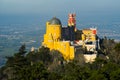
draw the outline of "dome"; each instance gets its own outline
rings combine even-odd
[[[58,18],[54,17],[49,21],[51,25],[61,25],[61,22]]]

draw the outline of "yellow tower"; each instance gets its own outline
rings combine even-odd
[[[61,24],[60,20],[55,17],[53,18],[49,21],[46,23],[47,29],[46,30],[46,34],[50,34],[53,38],[54,41],[62,39],[61,38]]]
[[[44,40],[42,44],[44,46],[50,48],[50,50],[54,50],[52,49],[57,50],[60,52],[61,52],[61,53],[65,60],[70,60],[74,59],[74,53],[75,49],[74,51],[74,46],[72,46],[70,45],[70,41],[61,41],[61,35],[62,31],[61,33],[62,26],[60,20],[57,18],[55,17],[53,18],[47,22],[46,23],[46,34],[44,34]]]
[[[54,49],[54,42],[59,41],[61,38],[61,23],[59,19],[55,17],[53,18],[47,22],[46,23],[46,34],[44,36],[44,40],[43,45],[47,45],[45,46],[51,48],[49,49]]]

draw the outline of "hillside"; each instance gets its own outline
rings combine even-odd
[[[98,52],[98,56],[93,63],[85,63],[85,60],[82,54],[77,54],[77,58],[76,56],[74,60],[68,62],[68,61],[63,60],[63,58],[60,54],[60,52],[54,50],[50,51],[49,48],[42,47],[38,50],[26,52],[26,48],[25,45],[22,45],[17,53],[13,54],[15,55],[10,57],[6,57],[7,59],[7,61],[5,65],[1,68],[0,69],[0,80],[47,80],[45,79],[50,80],[72,80],[118,80],[120,77],[120,43],[116,43],[114,40],[108,39],[106,37],[102,39],[101,40],[101,48]]]

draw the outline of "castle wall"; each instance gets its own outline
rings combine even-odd
[[[50,22],[47,22],[46,25],[46,34],[44,34],[44,40],[42,44],[44,46],[50,48],[50,50],[58,50],[63,56],[65,60],[73,60],[74,58],[74,46],[72,46],[70,45],[70,41],[61,41],[61,25],[52,25],[48,23]]]

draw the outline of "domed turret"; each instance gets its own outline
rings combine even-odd
[[[61,25],[61,22],[58,18],[54,17],[48,22],[52,25]]]
[[[67,60],[73,60],[74,56],[74,54],[75,50],[73,49],[75,49],[73,45],[72,47],[70,44],[70,41],[62,41],[61,38],[62,31],[61,33],[62,29],[62,25],[61,22],[58,18],[54,17],[52,19],[47,22],[46,23],[46,34],[44,34],[44,40],[42,44],[43,46],[47,47],[51,50],[56,50],[60,52],[63,56],[64,59]]]

